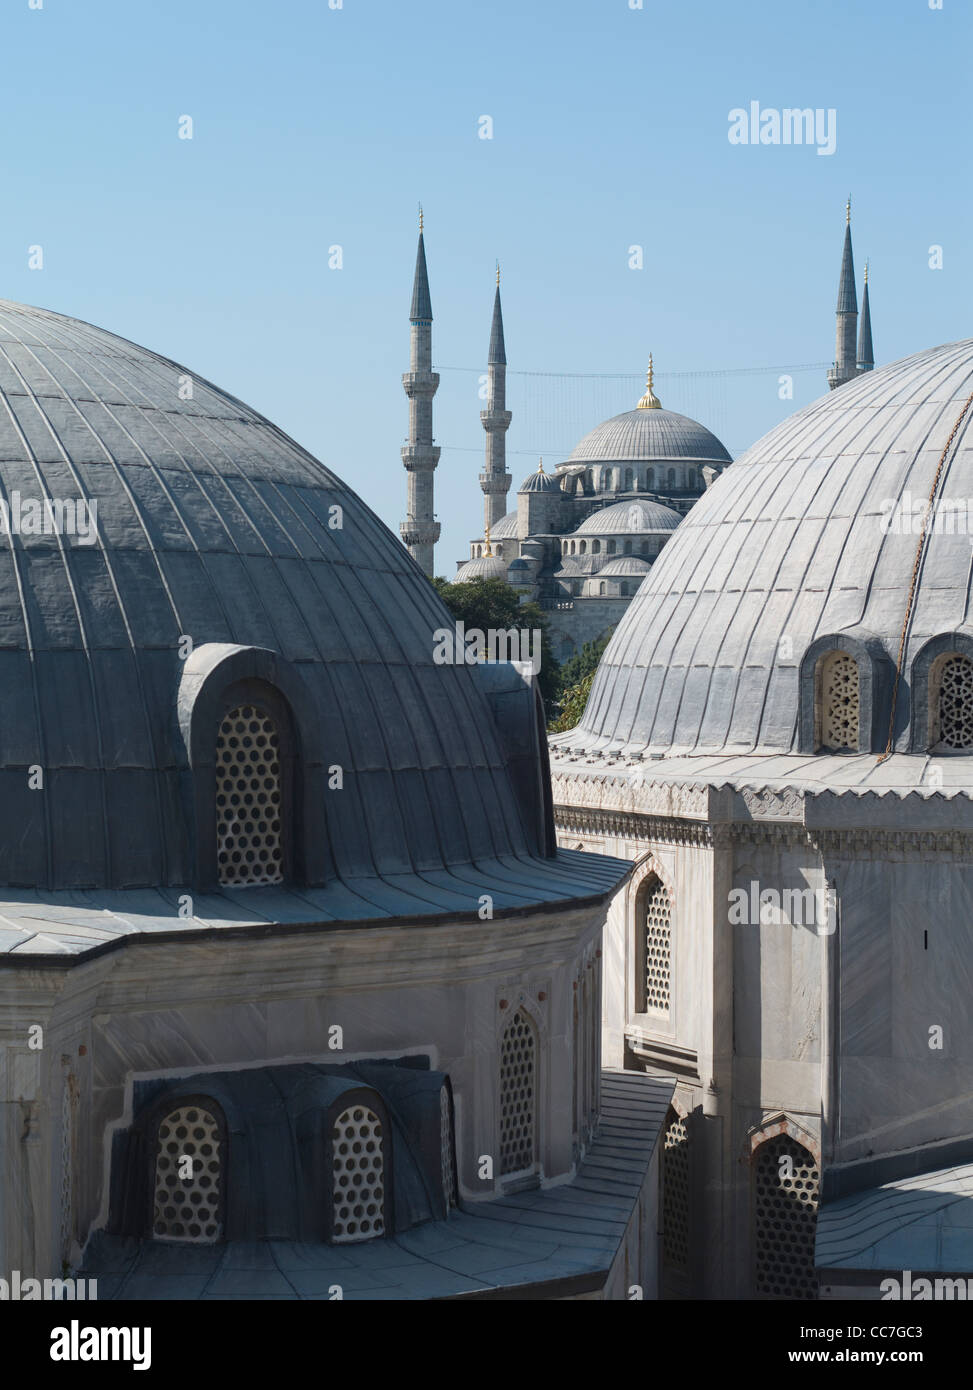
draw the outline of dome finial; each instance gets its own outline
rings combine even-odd
[[[543,467],[543,459],[541,456],[539,460],[539,464],[538,473],[543,475],[545,471]]]
[[[653,358],[650,352],[647,372],[646,391],[639,401],[637,408],[642,409],[661,409],[661,402],[655,394],[653,387]]]

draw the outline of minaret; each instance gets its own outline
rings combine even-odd
[[[423,237],[423,215],[420,208],[418,247],[410,316],[410,371],[402,376],[403,387],[409,400],[409,443],[400,451],[408,476],[407,519],[399,525],[401,538],[415,560],[431,579],[434,572],[434,546],[440,535],[441,526],[434,518],[434,472],[440,456],[440,449],[433,444],[432,401],[439,384],[439,375],[431,370],[431,336],[432,314]]]
[[[512,480],[505,463],[505,435],[511,421],[511,412],[505,409],[505,383],[506,361],[500,293],[500,267],[497,263],[496,286],[488,358],[487,387],[487,409],[481,412],[481,421],[486,432],[486,448],[485,467],[479,478],[484,497],[485,532],[503,518],[507,510],[507,496]]]
[[[858,315],[850,225],[850,197],[846,205],[846,227],[842,258],[836,314],[836,352],[834,364],[828,373],[829,387],[833,389],[855,378],[857,374],[857,341]]]
[[[868,282],[868,262],[866,261],[864,272],[863,294],[861,307],[859,341],[857,359],[857,366],[860,373],[872,370],[874,366],[874,359],[872,343]]]

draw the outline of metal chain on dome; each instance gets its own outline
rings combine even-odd
[[[901,634],[892,694],[888,739],[885,751],[878,759],[878,764],[883,762],[893,753],[894,724],[907,632],[913,608],[916,587],[928,530],[928,522],[944,466],[955,437],[973,402],[973,392],[966,400],[950,432],[939,459],[924,513],[912,571],[905,615]]]

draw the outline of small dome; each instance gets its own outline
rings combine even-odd
[[[530,475],[523,482],[518,490],[519,493],[549,492],[559,491],[560,487],[559,479],[555,475],[544,473],[542,464],[537,472]]]
[[[515,538],[517,534],[518,516],[516,508],[508,513],[491,528],[491,539],[498,540],[502,539]]]
[[[528,570],[529,567],[526,561],[522,557],[518,557],[511,561],[508,570]]]
[[[452,583],[463,583],[475,578],[495,578],[506,579],[507,567],[503,559],[495,555],[475,557],[464,564],[453,578]]]
[[[638,408],[613,417],[599,425],[581,440],[570,455],[568,463],[613,462],[693,461],[726,464],[731,462],[730,455],[718,438],[702,425],[690,418],[669,410]]]
[[[684,519],[679,512],[662,504],[643,500],[633,500],[616,503],[596,511],[580,523],[573,534],[578,535],[597,533],[608,533],[619,535],[652,532],[672,533]]]
[[[599,578],[606,577],[621,577],[642,576],[652,568],[650,562],[638,556],[621,556],[614,558],[600,570],[597,573]]]

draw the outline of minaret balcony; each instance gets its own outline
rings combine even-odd
[[[441,525],[436,521],[422,521],[411,520],[400,523],[400,535],[403,545],[410,546],[428,544],[434,544],[440,539]]]
[[[430,398],[436,394],[440,381],[440,376],[437,372],[409,372],[402,375],[403,389],[410,398]]]
[[[404,446],[401,451],[402,462],[407,471],[431,471],[435,469],[440,458],[441,450],[439,446],[413,444]]]
[[[487,495],[506,494],[510,489],[513,477],[508,473],[499,474],[490,472],[483,472],[478,475],[482,491]]]
[[[507,431],[512,419],[512,412],[506,410],[500,411],[485,410],[480,412],[481,423],[486,432]]]

